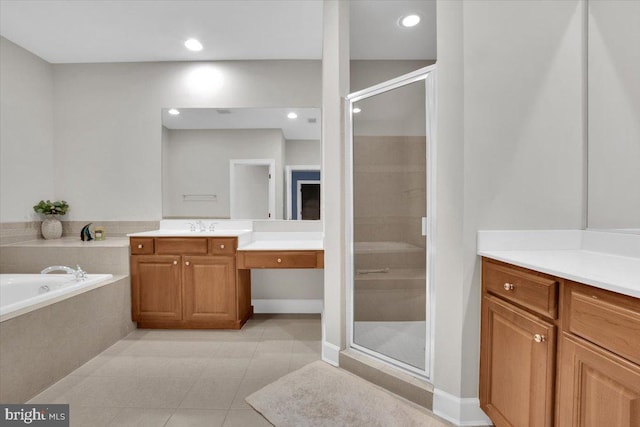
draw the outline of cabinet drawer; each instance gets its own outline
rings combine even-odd
[[[210,240],[211,253],[215,255],[231,255],[235,254],[236,250],[236,246],[237,238],[215,238]]]
[[[565,330],[588,340],[635,363],[640,365],[640,300],[587,286],[567,281],[565,288],[565,307],[562,314],[567,320],[564,326]]]
[[[321,268],[320,258],[323,253],[316,251],[242,251],[238,253],[238,269],[266,268]]]
[[[208,243],[206,238],[180,238],[169,237],[165,238],[155,238],[155,253],[158,254],[192,255],[205,255],[208,251]]]
[[[131,254],[139,255],[144,254],[153,254],[154,250],[154,238],[135,238],[131,237],[130,242]]]
[[[553,319],[557,318],[557,281],[550,276],[539,275],[504,265],[483,260],[483,285],[486,291]]]

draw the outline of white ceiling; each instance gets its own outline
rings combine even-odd
[[[170,115],[167,108],[162,109],[162,124],[169,129],[186,129],[190,130],[197,129],[281,129],[286,140],[321,140],[321,114],[319,108],[236,108],[226,109],[204,108],[179,108],[180,115]],[[289,119],[286,115],[290,112],[295,112],[299,116],[295,119]],[[316,119],[311,123],[309,119]]]
[[[116,62],[201,60],[322,59],[323,0],[27,0],[0,0],[0,34],[51,63]],[[356,59],[435,59],[435,0],[355,0],[351,2],[351,58]],[[397,24],[398,19],[405,13],[420,13],[422,23],[414,29],[402,29]],[[200,52],[190,52],[184,48],[183,41],[192,37],[200,40],[205,48]]]

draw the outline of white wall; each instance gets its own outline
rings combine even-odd
[[[317,140],[286,140],[285,147],[285,165],[320,165],[322,160],[322,152],[321,141]]]
[[[54,190],[53,131],[53,87],[52,68],[50,64],[4,38],[0,37],[0,198],[0,222],[16,222],[36,220],[32,207],[41,199],[54,199],[58,197]]]
[[[163,217],[204,217],[229,218],[230,212],[229,196],[230,190],[230,177],[229,160],[234,159],[271,159],[275,160],[276,200],[277,215],[281,218],[283,210],[282,192],[284,187],[283,170],[283,159],[284,153],[282,131],[275,129],[245,130],[167,130],[167,139],[162,155],[165,166],[163,170]],[[216,194],[217,201],[196,202],[183,200],[182,194]]]
[[[339,350],[345,347],[346,315],[344,262],[345,261],[344,220],[344,99],[349,91],[349,5],[347,0],[324,0],[323,39],[323,55],[322,74],[323,78],[322,111],[323,158],[322,167],[323,181],[321,199],[325,237],[324,303],[323,320],[323,359],[338,365]]]
[[[579,0],[556,2],[479,0],[464,2],[438,1],[438,203],[436,292],[437,306],[447,308],[436,310],[435,388],[461,398],[475,398],[478,392],[479,330],[480,316],[480,258],[476,256],[476,233],[483,229],[531,229],[582,228],[584,215],[583,74],[583,3]]]
[[[320,61],[227,61],[214,63],[200,62],[78,64],[53,65],[55,158],[57,166],[55,176],[56,195],[72,204],[69,220],[158,220],[162,215],[161,170],[161,107],[221,107],[316,106],[321,104],[321,88]]]
[[[616,1],[589,1],[588,40],[588,101],[589,163],[588,226],[592,228],[640,228],[640,1]]]

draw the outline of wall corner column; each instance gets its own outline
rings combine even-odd
[[[345,250],[344,231],[345,227],[344,206],[344,153],[345,129],[343,105],[349,90],[349,5],[347,0],[324,0],[322,79],[322,193],[325,257],[323,327],[322,359],[337,366],[339,353],[346,346],[345,305]]]

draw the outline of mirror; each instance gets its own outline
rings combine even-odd
[[[640,233],[640,78],[640,2],[628,1],[589,1],[588,6],[588,205],[588,228],[613,229],[628,232]]]
[[[321,112],[319,108],[166,108],[162,109],[162,171],[163,219],[190,218],[249,219],[320,219]]]

